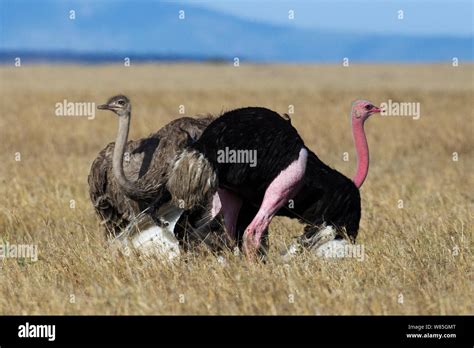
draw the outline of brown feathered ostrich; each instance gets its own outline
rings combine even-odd
[[[202,132],[212,121],[212,117],[193,118],[189,117],[183,117],[170,122],[158,131],[145,138],[128,141],[128,136],[131,118],[131,102],[126,96],[118,95],[109,99],[106,104],[98,106],[98,109],[113,111],[118,117],[118,131],[116,141],[107,145],[93,162],[88,179],[91,200],[107,231],[113,236],[117,236],[134,222],[138,216],[145,217],[145,225],[160,225],[168,222],[163,220],[163,216],[177,225],[170,226],[170,230],[175,232],[180,240],[190,239],[196,241],[204,239],[211,230],[218,235],[223,229],[218,221],[207,225],[208,229],[195,229],[192,222],[200,220],[205,209],[198,209],[194,212],[187,212],[181,217],[182,210],[173,208],[157,211],[163,207],[159,204],[167,193],[163,184],[168,176],[176,155],[186,147],[191,139],[198,139]],[[211,237],[207,239],[214,242]]]

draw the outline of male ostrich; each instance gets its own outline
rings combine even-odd
[[[368,147],[364,130],[364,123],[372,114],[380,112],[379,108],[365,100],[358,100],[353,103],[351,112],[352,128],[357,155],[357,172],[352,180],[326,165],[310,150],[304,144],[296,129],[288,121],[273,111],[263,108],[251,107],[234,110],[223,114],[209,125],[198,140],[179,154],[167,182],[167,187],[175,204],[184,201],[187,209],[207,200],[214,194],[214,215],[222,210],[226,228],[234,237],[239,225],[246,227],[243,236],[243,246],[247,256],[252,256],[260,248],[262,236],[276,214],[296,218],[307,225],[305,238],[310,241],[322,227],[331,226],[337,231],[344,231],[354,241],[358,231],[361,214],[359,189],[367,175],[369,163]],[[257,166],[252,166],[247,163],[231,163],[219,160],[219,152],[225,149],[257,151]],[[205,187],[201,186],[200,174],[209,178]],[[292,209],[284,206],[291,198],[294,204]],[[245,214],[238,214],[241,207],[246,210]]]
[[[102,219],[107,231],[114,236],[117,236],[140,216],[145,220],[144,227],[159,226],[164,222],[158,219],[158,214],[164,219],[166,224],[171,223],[168,229],[172,232],[183,210],[155,205],[168,194],[164,188],[163,182],[166,178],[177,153],[187,146],[190,138],[197,139],[214,118],[210,117],[198,118],[185,117],[174,120],[149,137],[127,142],[131,116],[131,104],[127,96],[119,95],[110,98],[106,104],[98,106],[98,109],[113,111],[118,117],[119,121],[118,131],[116,142],[107,145],[93,162],[88,179],[90,190],[90,197],[97,213]],[[210,230],[200,229],[195,229],[193,223],[200,219],[201,209],[182,215],[175,232],[182,238],[203,239]],[[218,234],[220,227],[217,220],[207,226]],[[146,238],[150,238],[150,234],[145,234]],[[147,241],[139,240],[138,244]],[[141,214],[144,210],[148,214]]]

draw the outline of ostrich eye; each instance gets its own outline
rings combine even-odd
[[[121,106],[124,106],[125,105],[125,101],[121,100],[120,99],[117,103]]]
[[[367,110],[371,110],[373,107],[373,105],[369,104],[370,105],[366,105],[365,108]]]

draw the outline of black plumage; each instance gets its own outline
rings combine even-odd
[[[336,170],[323,163],[312,151],[308,150],[308,159],[302,187],[293,199],[292,209],[287,206],[281,208],[277,215],[286,216],[299,219],[303,223],[313,226],[319,227],[325,225],[332,225],[340,230],[344,229],[346,234],[353,240],[356,238],[359,227],[359,223],[361,216],[361,208],[360,193],[358,189],[351,180]],[[318,230],[309,228],[307,234]]]
[[[237,192],[241,196],[250,201],[260,201],[269,183],[283,170],[298,158],[299,152],[304,145],[303,141],[296,130],[289,122],[273,111],[259,107],[248,107],[227,112],[211,123],[204,131],[201,137],[191,147],[204,154],[214,166],[218,175],[219,185]],[[218,151],[224,151],[226,147],[231,150],[241,150],[256,151],[257,161],[256,166],[252,167],[247,163],[218,163]]]

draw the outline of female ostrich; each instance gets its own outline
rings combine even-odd
[[[353,133],[358,161],[356,174],[352,180],[326,165],[310,150],[304,144],[296,129],[289,122],[273,111],[263,108],[252,107],[239,109],[225,113],[210,124],[198,140],[187,148],[178,156],[166,185],[174,202],[181,200],[185,202],[186,208],[191,208],[200,202],[204,202],[217,191],[213,211],[215,215],[222,208],[226,229],[232,233],[238,230],[236,226],[241,225],[246,226],[243,236],[244,248],[247,255],[251,256],[260,248],[262,236],[275,215],[289,216],[309,225],[306,229],[306,236],[309,240],[322,226],[333,226],[336,231],[345,230],[349,238],[356,239],[361,214],[359,189],[367,175],[369,163],[368,147],[364,130],[364,123],[372,114],[380,112],[379,108],[364,99],[353,102],[351,115]],[[222,160],[222,151],[256,151],[257,155],[256,165]],[[209,179],[204,188],[198,177],[203,174]],[[292,210],[284,206],[291,198],[294,202]],[[239,215],[240,207],[247,209],[247,213]],[[250,214],[252,207],[256,203],[258,207]]]
[[[208,231],[194,229],[193,222],[199,219],[200,210],[182,215],[182,209],[157,206],[158,201],[168,194],[164,188],[163,182],[166,178],[177,153],[187,146],[190,138],[197,139],[214,118],[210,117],[198,118],[183,117],[171,122],[149,137],[127,142],[131,116],[131,105],[127,96],[119,95],[109,99],[106,104],[98,106],[98,109],[113,111],[119,118],[119,124],[116,142],[108,144],[99,154],[92,165],[88,180],[90,188],[90,196],[98,215],[102,218],[108,232],[116,236],[134,221],[144,211],[148,212],[145,216],[147,227],[161,225],[163,221],[158,220],[158,214],[168,223],[173,224],[169,228],[172,233],[177,220],[181,217],[182,223],[177,226],[178,237],[183,237],[192,230],[195,234],[186,236],[201,239]],[[219,230],[219,223],[207,225],[210,229]],[[195,235],[203,232],[202,236]]]

